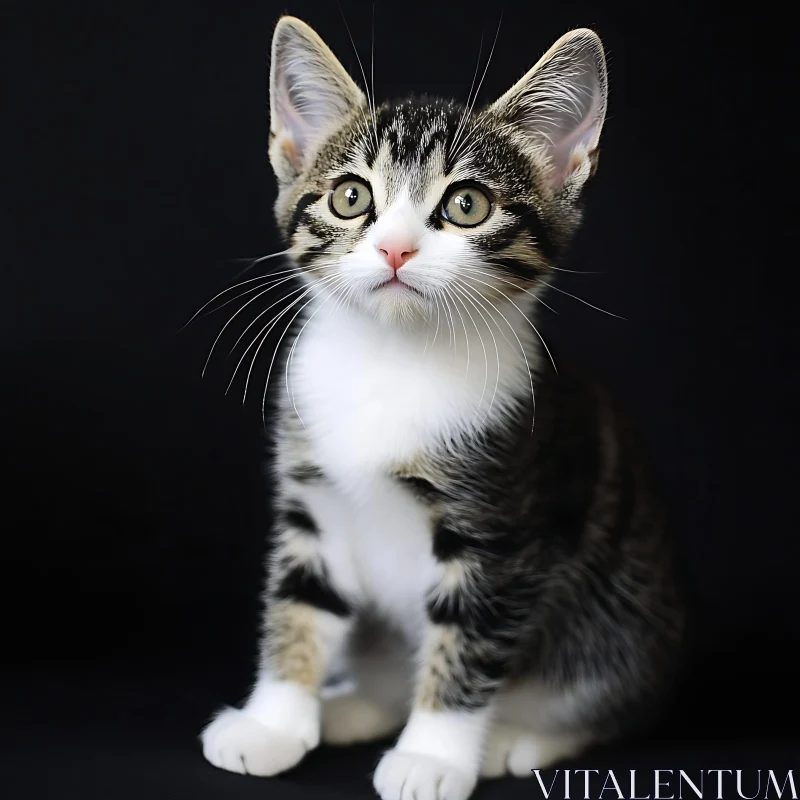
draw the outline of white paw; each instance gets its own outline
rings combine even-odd
[[[497,724],[490,731],[481,768],[481,776],[485,778],[496,778],[508,774],[518,777],[532,777],[532,769],[544,769],[562,760],[577,755],[583,748],[584,740],[579,737],[543,735],[512,726]]]
[[[390,750],[382,758],[375,773],[374,786],[382,800],[466,800],[472,792],[476,783],[476,778],[441,760],[426,756]]]
[[[201,735],[204,756],[213,766],[237,773],[261,776],[271,776],[287,770],[299,763],[310,747],[298,736],[284,732],[274,731],[237,709],[227,709],[218,715],[204,730]]]
[[[403,724],[404,718],[400,712],[396,712],[358,694],[345,694],[324,700],[322,706],[322,739],[325,743],[335,745],[345,745],[368,741],[385,737],[394,732]]]

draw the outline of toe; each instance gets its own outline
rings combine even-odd
[[[203,731],[202,738],[204,756],[214,766],[236,773],[263,776],[274,775],[289,769],[297,764],[305,754],[306,748],[302,740],[294,736],[273,731],[235,708],[223,712]]]
[[[382,800],[467,800],[476,783],[476,777],[465,773],[459,769],[438,759],[416,754],[410,754],[393,750],[386,753],[381,761],[375,774],[374,785]]]

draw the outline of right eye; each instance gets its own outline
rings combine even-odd
[[[333,214],[341,218],[348,219],[360,216],[368,212],[372,205],[372,196],[369,187],[362,181],[355,179],[346,179],[333,188],[329,195],[329,207]]]
[[[468,228],[477,226],[484,222],[489,216],[492,210],[492,203],[485,191],[475,185],[466,184],[450,192],[446,197],[441,208],[441,216],[446,220],[459,227]]]

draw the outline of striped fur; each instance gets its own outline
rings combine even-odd
[[[629,429],[602,390],[570,374],[554,374],[535,327],[536,307],[581,219],[581,188],[594,171],[607,98],[603,46],[590,30],[568,33],[505,95],[482,111],[447,100],[416,98],[376,106],[358,88],[317,35],[297,19],[283,18],[273,39],[271,158],[280,185],[275,218],[306,289],[285,370],[289,392],[281,396],[275,469],[279,507],[270,564],[259,679],[244,708],[224,711],[203,733],[204,752],[213,765],[268,776],[292,767],[321,737],[342,745],[404,730],[375,773],[375,788],[384,800],[466,800],[479,776],[523,775],[651,722],[663,706],[676,674],[685,618],[663,509]],[[464,228],[443,210],[454,191],[480,193],[489,203],[486,218]],[[344,179],[371,198],[357,218],[338,213],[331,195]],[[409,258],[398,268],[380,254],[399,241]],[[350,691],[330,698],[330,682],[346,675]],[[475,208],[472,194],[459,209]]]

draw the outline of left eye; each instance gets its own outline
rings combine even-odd
[[[458,188],[446,195],[441,207],[441,216],[449,222],[460,227],[473,227],[480,224],[486,220],[491,212],[492,204],[486,192],[475,186],[464,186]]]
[[[372,204],[372,197],[370,189],[364,182],[353,179],[348,179],[341,182],[329,193],[329,207],[336,216],[347,219],[361,216],[369,210]]]

